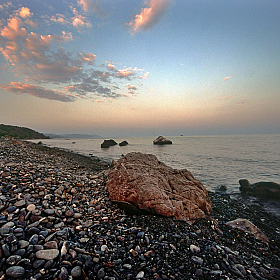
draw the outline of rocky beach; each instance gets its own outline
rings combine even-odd
[[[94,157],[87,157],[38,144],[22,141],[2,140],[0,147],[0,279],[116,279],[237,279],[280,279],[280,218],[266,211],[262,204],[256,201],[249,204],[240,199],[232,199],[228,195],[219,193],[209,193],[213,209],[211,215],[197,220],[194,223],[151,215],[128,215],[115,204],[110,201],[106,186],[109,164]],[[264,233],[267,239],[261,240],[246,232],[229,226],[228,222],[239,218],[248,219]]]

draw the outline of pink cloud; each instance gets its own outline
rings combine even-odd
[[[13,18],[8,19],[8,23],[1,31],[1,36],[8,40],[15,41],[19,39],[21,37],[25,37],[27,36],[27,32],[25,28],[21,27],[22,25],[23,24],[21,19],[17,17],[13,17]]]
[[[127,88],[127,93],[131,94],[135,94],[137,89],[137,87],[133,85],[129,84],[125,84],[127,85],[123,85]]]
[[[63,24],[69,24],[69,21],[65,19],[65,16],[61,14],[56,14],[56,16],[52,16],[50,19],[51,21],[56,22]]]
[[[72,13],[73,11],[74,17],[72,19],[72,25],[77,28],[86,27],[91,27],[91,23],[86,19],[87,18],[79,14],[76,8],[73,8]]]
[[[135,16],[134,20],[131,21],[128,25],[131,29],[132,33],[135,33],[141,30],[146,30],[156,25],[165,13],[170,4],[170,0],[149,0],[147,3],[147,7],[142,9],[140,13]]]
[[[123,70],[118,70],[117,72],[117,76],[122,78],[126,78],[132,76],[133,74],[131,70],[129,69],[121,69]]]
[[[225,81],[231,78],[232,77],[228,76],[224,78],[224,82]]]
[[[52,100],[55,100],[65,102],[70,102],[75,101],[73,97],[69,95],[65,95],[58,91],[54,90],[50,90],[36,85],[23,83],[19,82],[11,82],[10,85],[0,85],[0,87],[4,89],[7,92],[15,93],[20,94],[27,94],[41,98]]]
[[[146,72],[144,75],[140,76],[141,79],[148,79],[149,72]]]
[[[111,71],[115,71],[116,67],[115,69],[115,66],[110,63],[107,65],[107,68]]]
[[[19,13],[19,15],[23,18],[29,17],[33,14],[30,12],[30,9],[26,7],[22,7]]]
[[[95,61],[96,57],[96,55],[92,53],[88,53],[84,54],[80,53],[79,55],[81,55],[81,61],[84,62],[91,63]]]

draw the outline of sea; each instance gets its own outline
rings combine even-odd
[[[263,134],[261,135],[193,136],[170,136],[166,138],[172,141],[172,145],[154,145],[153,142],[157,137],[136,137],[112,138],[118,143],[125,140],[130,144],[122,147],[118,145],[105,149],[100,147],[103,140],[111,138],[81,139],[64,139],[60,138],[52,139],[41,139],[42,143],[50,147],[57,147],[80,154],[88,156],[94,156],[109,162],[113,160],[117,160],[122,156],[130,152],[138,152],[150,154],[154,154],[160,161],[173,168],[178,169],[186,169],[190,171],[196,179],[200,180],[208,191],[219,191],[221,186],[226,186],[226,192],[230,195],[239,194],[239,179],[247,179],[252,183],[263,181],[280,183],[280,134]],[[32,140],[36,143],[40,140]]]

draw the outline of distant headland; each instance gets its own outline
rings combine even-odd
[[[51,137],[46,136],[43,134],[29,128],[9,125],[0,124],[0,138],[17,139],[48,139]]]

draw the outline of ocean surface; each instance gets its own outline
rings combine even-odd
[[[101,144],[104,138],[94,139],[42,139],[43,144],[52,147],[57,147],[88,156],[92,155],[103,159],[107,161],[118,160],[121,156],[131,152],[137,152],[148,153],[156,155],[159,160],[172,167],[178,169],[187,169],[199,180],[203,183],[207,190],[213,191],[217,191],[221,185],[227,186],[227,193],[232,195],[239,193],[239,179],[248,179],[250,183],[265,181],[280,183],[280,134],[275,135],[241,135],[219,136],[183,136],[165,137],[172,141],[173,145],[162,145],[164,146],[153,145],[153,140],[158,137],[141,137],[113,138],[118,144],[125,139],[130,144],[124,147],[117,146],[113,146],[107,149],[101,149]],[[35,144],[40,140],[34,140]]]

